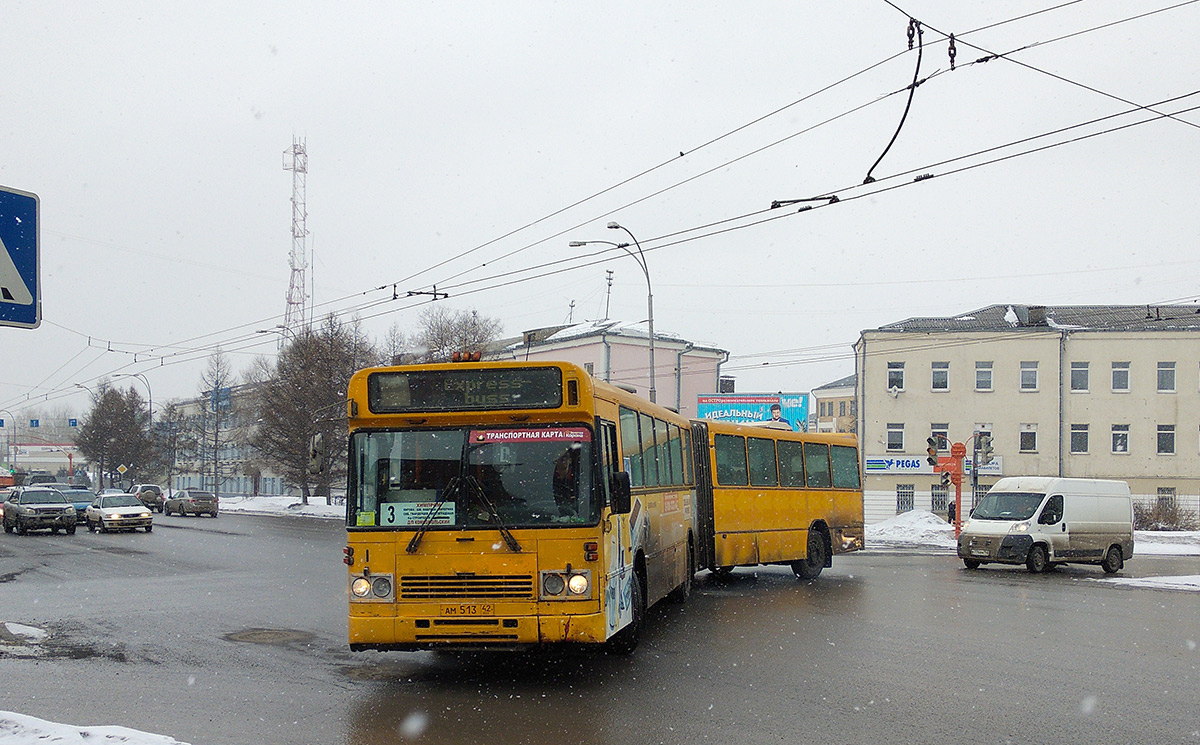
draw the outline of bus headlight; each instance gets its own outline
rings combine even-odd
[[[589,581],[587,576],[583,574],[572,574],[567,582],[567,588],[572,595],[578,596],[587,594],[589,587]]]
[[[541,571],[540,597],[544,600],[567,599],[574,600],[587,599],[591,598],[591,579],[589,570],[574,570],[569,567],[565,570],[551,571]]]
[[[565,588],[565,582],[561,574],[553,573],[546,573],[543,577],[542,589],[544,595],[551,596],[557,596],[562,594]]]
[[[351,594],[351,600],[374,602],[390,602],[394,600],[395,590],[393,575],[389,574],[366,574],[352,577],[350,588]]]

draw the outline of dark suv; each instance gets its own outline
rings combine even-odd
[[[134,495],[149,509],[158,511],[159,513],[163,512],[164,497],[161,486],[153,484],[139,484],[130,488],[129,493]]]
[[[77,515],[74,505],[57,489],[33,486],[12,488],[3,506],[3,525],[5,532],[11,532],[15,529],[18,534],[24,535],[30,530],[47,529],[54,534],[60,529],[69,534],[75,534]]]

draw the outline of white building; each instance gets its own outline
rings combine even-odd
[[[926,461],[927,438],[936,433],[966,444],[969,459],[975,433],[992,434],[996,458],[978,473],[982,492],[1001,475],[1038,475],[1121,479],[1128,482],[1136,498],[1146,504],[1169,500],[1194,513],[1200,505],[1200,316],[1191,307],[994,305],[954,317],[909,319],[863,332],[855,346],[859,429],[863,457],[866,521],[875,522],[915,508],[944,512],[949,494]],[[968,478],[964,480],[964,506],[972,505]]]

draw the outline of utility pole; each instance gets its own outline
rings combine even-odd
[[[292,242],[289,262],[291,273],[285,316],[283,326],[298,334],[306,324],[306,302],[307,298],[305,276],[307,266],[306,247],[306,237],[308,233],[306,225],[306,178],[308,161],[305,141],[294,138],[292,146],[283,152],[283,169],[293,171],[292,220]],[[282,335],[279,342],[281,348],[285,342]]]

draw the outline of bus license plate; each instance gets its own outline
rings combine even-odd
[[[985,549],[972,549],[971,553],[975,556],[987,556],[989,552]]]
[[[441,615],[446,616],[490,616],[495,614],[495,608],[494,604],[487,603],[483,604],[467,604],[443,605],[441,609]]]

